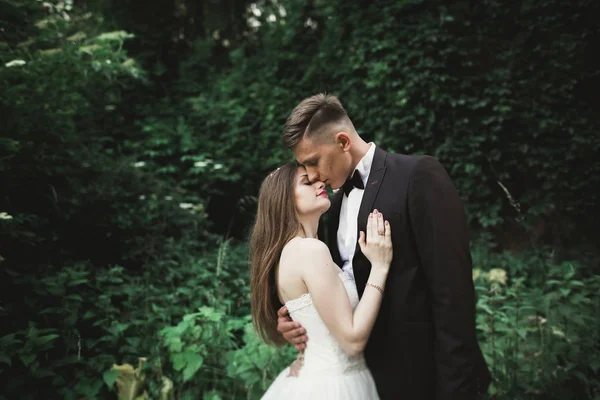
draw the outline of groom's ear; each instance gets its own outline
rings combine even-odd
[[[341,131],[343,132],[338,132],[335,136],[335,144],[341,148],[341,150],[345,152],[350,150],[351,144],[352,144],[352,140],[348,134],[348,133]]]

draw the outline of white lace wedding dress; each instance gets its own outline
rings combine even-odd
[[[306,329],[309,339],[304,354],[304,362],[297,376],[290,376],[290,367],[286,368],[276,379],[263,396],[262,400],[363,400],[375,400],[379,399],[373,378],[366,365],[363,355],[349,356],[342,349],[336,340],[330,333],[318,313],[313,303],[310,294],[305,294],[301,297],[285,303],[293,320],[298,322]],[[359,300],[354,279],[346,272],[342,272],[338,275],[343,282],[354,310],[358,304]]]

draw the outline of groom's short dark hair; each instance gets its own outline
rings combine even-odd
[[[351,123],[344,108],[337,97],[329,94],[320,93],[305,99],[296,106],[288,117],[284,127],[282,138],[283,145],[287,148],[294,149],[303,137],[317,136],[328,132],[334,124],[347,123]]]

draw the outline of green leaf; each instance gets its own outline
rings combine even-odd
[[[36,354],[20,354],[19,357],[25,366],[28,366],[34,362],[36,357]]]
[[[50,334],[52,335],[41,336],[35,339],[37,345],[42,345],[51,341],[61,336],[57,335],[58,334]]]
[[[480,304],[482,303],[478,304],[478,308],[484,311],[490,315],[493,315],[494,313],[491,308],[488,305],[484,304]]]
[[[66,296],[66,299],[79,301],[82,302],[84,301],[82,297],[80,295],[76,294],[71,294]]]
[[[119,375],[119,371],[111,369],[106,371],[103,374],[103,379],[107,386],[112,389],[113,386],[116,380]]]
[[[203,395],[203,400],[222,400],[222,398],[218,392],[217,390],[213,390],[209,392],[208,392]]]
[[[208,320],[213,322],[217,322],[221,320],[222,318],[222,313],[216,310],[212,307],[206,307],[204,306],[199,308],[199,310],[200,314]]]
[[[128,337],[130,338],[126,338],[126,340],[129,344],[135,348],[139,348],[140,346],[141,339],[138,337]]]
[[[56,375],[56,372],[53,370],[46,368],[39,368],[41,369],[37,369],[32,375],[36,377],[37,378],[44,378],[54,376]]]
[[[177,371],[181,371],[186,365],[186,358],[184,357],[184,353],[177,353],[171,355],[173,364],[173,368]]]
[[[203,357],[197,354],[191,353],[183,353],[185,358],[187,362],[187,366],[183,372],[183,378],[184,382],[189,381],[202,366],[204,361]]]
[[[18,152],[20,147],[20,143],[17,141],[11,139],[5,138],[0,138],[0,148],[5,154],[8,153],[16,153]]]
[[[86,283],[88,283],[88,279],[77,279],[79,280],[75,280],[68,283],[67,286],[72,287],[80,285]]]
[[[13,345],[23,343],[19,340],[15,338],[16,334],[15,333],[11,333],[0,338],[0,346],[5,347]]]
[[[49,307],[51,308],[46,308],[41,310],[40,313],[42,315],[55,313],[56,314],[60,314],[63,310],[62,308],[58,307]]]

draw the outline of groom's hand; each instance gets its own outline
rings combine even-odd
[[[282,335],[285,340],[294,346],[296,350],[301,351],[305,349],[308,338],[306,335],[306,331],[298,322],[294,322],[290,317],[287,308],[284,306],[278,310],[278,322],[277,329]]]

